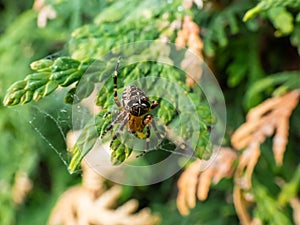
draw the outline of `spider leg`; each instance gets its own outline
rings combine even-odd
[[[128,122],[129,114],[126,114],[126,115],[123,120],[119,128],[112,138],[110,145],[111,146],[114,141],[115,140],[116,140],[123,130],[123,129],[127,123]],[[124,113],[126,113],[125,111]]]
[[[145,126],[146,124],[147,129],[146,138],[145,136],[146,142],[146,150],[142,151],[139,155],[136,156],[137,158],[145,155],[150,149],[150,142],[151,126],[152,126],[155,133],[158,139],[161,140],[163,137],[159,132],[156,125],[155,121],[153,120],[153,116],[149,114],[145,116],[144,121]]]
[[[152,110],[158,106],[158,102],[156,101],[155,100],[151,106],[150,105],[150,110]]]
[[[161,140],[163,137],[158,130],[155,121],[153,120],[153,116],[151,114],[147,114],[144,119],[144,123],[147,127],[147,131],[145,139],[146,139],[146,150],[142,151],[143,152],[136,156],[137,158],[140,157],[144,156],[150,149],[150,143],[151,125],[152,125],[154,131],[158,139]],[[150,110],[152,110],[158,106],[158,102],[156,101],[155,100],[151,106],[150,105]]]
[[[150,148],[150,142],[151,128],[150,124],[147,124],[147,128],[146,139],[146,150],[148,151]]]
[[[150,142],[151,126],[150,124],[145,125],[147,126],[147,131],[145,139],[146,139],[146,150],[144,150],[139,154],[135,157],[138,158],[144,156],[150,149]]]
[[[156,135],[159,140],[163,139],[165,136],[166,135],[161,135],[160,132],[159,132],[157,127],[156,124],[155,120],[153,120],[152,119],[151,124]]]
[[[113,114],[118,114],[119,115],[120,114],[120,110],[110,110],[106,112],[103,117],[106,118],[108,115]]]
[[[120,121],[123,117],[125,113],[126,115],[126,112],[123,112],[119,114],[118,115],[115,120],[114,120],[109,124],[105,130],[101,135],[100,138],[104,137],[106,133],[112,129],[116,123],[120,122]],[[111,112],[107,112],[107,114],[111,114]]]
[[[116,105],[121,108],[121,104],[118,98],[117,87],[117,79],[118,71],[120,62],[120,58],[119,56],[114,72],[114,77],[113,75],[114,81],[114,100]]]

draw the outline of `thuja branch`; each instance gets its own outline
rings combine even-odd
[[[283,206],[290,202],[295,198],[297,197],[297,190],[299,190],[300,184],[300,166],[299,164],[291,180],[282,187],[282,190],[278,197],[278,201],[281,207],[282,206]]]
[[[296,8],[300,6],[300,2],[297,0],[292,0],[288,1],[282,0],[262,0],[264,1],[260,1],[257,5],[246,12],[243,19],[245,21],[247,21],[255,16],[260,13],[276,7],[276,8],[283,7],[296,7]]]
[[[64,87],[68,86],[80,80],[82,76],[93,61],[93,60],[82,62],[76,60],[69,57],[60,57],[54,60],[43,59],[36,61],[31,64],[31,68],[34,72],[34,73],[27,75],[24,80],[18,81],[12,84],[8,90],[5,97],[3,102],[5,106],[11,106],[19,104],[25,104],[32,101],[38,101],[51,93],[56,90],[59,86]]]

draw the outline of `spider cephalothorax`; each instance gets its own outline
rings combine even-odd
[[[117,116],[106,129],[102,136],[102,137],[110,130],[111,130],[116,123],[120,123],[120,126],[117,132],[113,135],[111,143],[118,137],[125,127],[126,127],[129,132],[142,139],[146,139],[146,149],[138,156],[145,154],[149,150],[150,144],[150,127],[152,126],[158,138],[162,138],[158,131],[152,116],[149,112],[153,109],[158,106],[157,101],[151,102],[143,91],[139,88],[133,85],[126,87],[122,94],[122,105],[118,99],[117,84],[117,78],[118,70],[120,62],[120,57],[114,71],[114,98],[115,104],[120,108],[117,111]],[[147,129],[145,134],[144,132],[145,128]]]

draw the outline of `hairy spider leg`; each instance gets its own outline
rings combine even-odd
[[[119,122],[123,119],[124,115],[128,114],[124,111],[124,112],[118,114],[118,115],[115,120],[112,121],[101,135],[100,138],[101,136],[101,138],[105,136],[105,134],[113,128],[115,124]],[[111,114],[111,112],[107,112],[107,114]]]
[[[115,140],[116,140],[123,130],[123,129],[127,123],[128,122],[129,114],[126,114],[126,115],[123,120],[119,128],[116,132],[112,138],[110,145],[110,147]]]
[[[115,103],[118,107],[122,108],[121,104],[118,98],[117,87],[117,78],[118,72],[120,61],[121,56],[120,58],[119,56],[114,72],[113,80],[114,82],[114,99]]]
[[[149,151],[150,147],[150,143],[151,127],[151,122],[153,119],[152,115],[149,114],[145,116],[144,119],[143,123],[146,125],[147,129],[145,138],[146,142],[146,150],[143,150],[140,154],[135,157],[137,158],[143,156]]]
[[[150,148],[150,142],[151,128],[150,124],[147,124],[146,139],[146,150],[149,150]]]
[[[152,105],[150,107],[150,111],[157,107],[158,106],[158,102],[156,101],[154,101]]]
[[[153,119],[151,122],[151,124],[155,133],[159,140],[163,139],[164,137],[164,135],[161,135],[159,131],[158,130],[157,125],[156,127],[156,123]]]
[[[150,147],[150,142],[151,128],[150,130],[151,126],[151,121],[153,120],[153,116],[150,114],[149,114],[145,116],[144,119],[143,123],[147,126],[146,137],[145,135],[146,143],[146,149],[147,151]]]
[[[121,110],[110,110],[106,112],[103,116],[105,119],[108,115],[112,114],[116,114],[119,115],[120,111]]]
[[[151,126],[152,126],[155,133],[158,139],[161,140],[163,138],[159,132],[156,125],[155,121],[153,119],[152,115],[148,114],[146,116],[144,120],[147,127],[146,140],[146,150],[144,150],[139,154],[135,157],[138,158],[144,156],[150,149],[150,142]]]
[[[161,139],[165,136],[162,136],[158,130],[158,128],[157,128],[155,120],[154,121],[151,114],[151,120],[150,122],[156,135],[158,138],[159,139]],[[152,105],[150,107],[150,111],[157,107],[158,106],[158,102],[156,101],[154,101]]]

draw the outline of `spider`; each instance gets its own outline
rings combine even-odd
[[[101,138],[109,131],[113,128],[115,124],[120,123],[120,126],[116,133],[113,135],[110,146],[111,146],[115,139],[116,140],[123,130],[125,126],[129,132],[133,134],[138,138],[146,140],[146,150],[142,151],[137,157],[144,156],[150,148],[150,143],[151,125],[153,128],[155,133],[159,139],[162,139],[163,137],[159,132],[156,125],[152,115],[148,113],[158,106],[158,102],[156,101],[151,102],[143,91],[135,85],[131,85],[126,87],[122,94],[121,104],[118,98],[117,85],[117,81],[118,71],[120,63],[120,57],[119,57],[113,73],[114,91],[114,103],[118,106],[117,115],[115,119],[111,122],[101,136]],[[145,127],[146,129],[146,133],[144,133]]]

